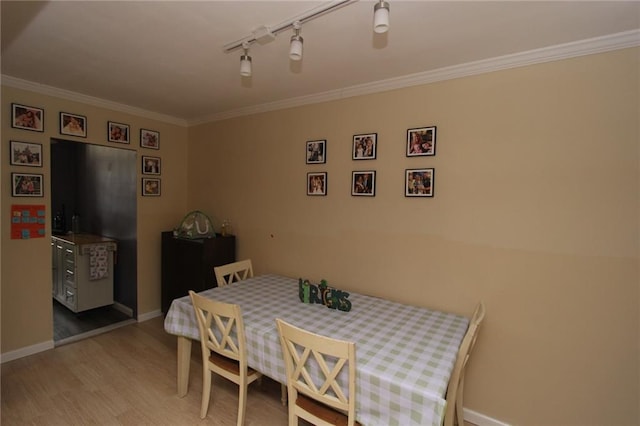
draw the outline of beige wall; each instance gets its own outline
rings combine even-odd
[[[484,300],[488,313],[468,373],[465,407],[506,422],[522,425],[592,424],[623,425],[638,424],[639,384],[639,204],[640,176],[638,49],[630,49],[354,98],[186,128],[128,114],[2,86],[1,212],[1,350],[3,354],[52,340],[49,238],[28,241],[10,240],[9,212],[11,203],[45,203],[50,220],[49,139],[58,135],[58,112],[64,111],[88,116],[88,139],[67,138],[105,145],[107,120],[131,124],[133,150],[162,156],[162,197],[138,197],[138,313],[143,315],[160,309],[160,232],[174,227],[188,209],[202,209],[217,221],[229,217],[238,237],[238,257],[252,257],[257,273],[270,272],[327,280],[335,286],[415,304],[469,314],[478,300]],[[44,144],[45,197],[41,199],[12,199],[8,182],[12,171],[34,171],[9,165],[8,146],[11,139]],[[405,158],[405,129],[425,125],[438,125],[438,141],[436,157]],[[404,168],[436,167],[435,199],[408,199],[403,196]],[[12,129],[8,121],[11,101],[45,108],[45,134]],[[350,197],[351,170],[376,169],[378,182],[375,198]],[[351,161],[352,134],[378,132],[378,160]],[[326,165],[305,165],[304,141],[327,138],[329,159]],[[328,197],[306,197],[305,176],[308,171],[328,171]],[[140,126],[161,132],[160,152],[139,149],[138,134]]]
[[[630,49],[561,61],[202,125],[189,129],[189,209],[200,209],[231,220],[238,242],[238,257],[252,257],[257,273],[273,272],[319,280],[324,277],[333,286],[469,315],[477,301],[484,300],[488,315],[468,371],[465,406],[484,415],[517,425],[630,425],[639,423],[639,171],[639,49]],[[402,194],[405,168],[436,167],[434,199],[407,199]],[[406,129],[437,124],[437,156],[406,158]],[[351,161],[351,143],[353,134],[378,132],[378,155],[375,161]],[[378,181],[375,198],[352,197],[349,190],[352,170],[376,169]],[[327,139],[328,162],[324,165],[306,165],[304,159],[305,140]],[[304,176],[311,171],[328,171],[328,196],[306,197]]]
[[[1,111],[2,123],[1,153],[2,180],[0,201],[2,218],[1,233],[1,350],[3,354],[52,340],[51,262],[50,235],[51,230],[50,163],[50,137],[136,150],[139,155],[161,156],[162,161],[162,197],[141,197],[141,183],[138,187],[137,226],[137,244],[138,272],[137,276],[138,316],[160,310],[160,232],[176,226],[183,214],[186,203],[186,152],[187,128],[154,120],[27,91],[3,86]],[[47,215],[47,237],[29,240],[10,240],[10,204],[45,204]],[[9,117],[12,102],[42,108],[45,112],[44,133],[34,132],[11,128]],[[29,167],[10,166],[8,154],[10,139],[43,144],[43,167],[36,169]],[[10,172],[44,173],[44,198],[11,198]],[[87,116],[87,139],[60,135],[58,122],[61,111]],[[107,143],[107,120],[129,124],[131,132],[130,145]],[[140,127],[160,131],[160,150],[141,149],[139,143],[139,131]]]

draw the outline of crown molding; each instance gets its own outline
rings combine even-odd
[[[433,70],[349,87],[306,96],[299,97],[217,113],[189,121],[189,126],[254,114],[359,96],[470,76],[502,70],[526,66],[627,48],[640,46],[640,30],[632,30],[625,32],[516,53]]]
[[[85,104],[130,114],[184,127],[188,127],[189,123],[186,120],[123,104],[62,89],[21,79],[2,74],[2,85],[19,89],[35,92],[41,94],[73,101]]]
[[[109,109],[176,125],[186,127],[249,115],[371,94],[497,71],[616,50],[640,46],[640,30],[633,30],[615,34],[552,46],[433,70],[329,91],[231,110],[187,120],[69,91],[8,76],[2,74],[2,84],[7,86]]]

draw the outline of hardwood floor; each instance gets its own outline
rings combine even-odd
[[[224,379],[214,375],[211,401],[208,415],[203,421],[199,417],[202,381],[201,356],[199,346],[193,345],[189,392],[183,399],[176,396],[176,338],[164,332],[162,316],[148,321],[125,326],[100,335],[6,363],[1,366],[0,422],[3,426],[22,425],[189,425],[196,424],[219,425],[235,425],[237,417],[238,387]],[[249,387],[245,425],[287,425],[287,410],[280,402],[280,385],[266,378],[260,384],[254,383]]]
[[[237,425],[238,388],[233,383],[214,375],[208,416],[202,421],[199,416],[202,386],[201,354],[199,345],[193,344],[191,361],[189,393],[183,398],[176,397],[176,338],[164,331],[162,316],[144,322],[130,324],[90,338],[60,346],[54,349],[5,363],[0,366],[0,422],[1,426],[46,425],[60,426],[85,425],[177,426],[198,424],[207,425]],[[264,377],[261,384],[255,383],[249,386],[245,426],[263,426],[288,425],[287,408],[280,403],[280,384]],[[300,426],[309,424],[301,419]]]

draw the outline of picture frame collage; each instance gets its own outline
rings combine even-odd
[[[9,146],[10,150],[9,155],[10,161],[10,165],[18,168],[11,171],[11,191],[12,197],[44,197],[44,173],[34,173],[33,170],[27,171],[28,169],[39,168],[43,168],[43,144],[35,142],[14,140],[10,140]],[[13,128],[35,132],[44,133],[44,110],[41,108],[15,103],[11,103],[11,125]]]
[[[157,197],[161,195],[161,180],[159,176],[161,175],[161,158],[156,156],[150,156],[142,155],[141,170],[142,176],[142,196],[146,196]],[[108,126],[107,133],[109,142],[130,144],[130,126],[124,123],[108,121]],[[148,149],[160,150],[160,134],[158,131],[142,128],[140,130],[140,147]],[[144,175],[153,175],[157,177],[147,177]]]
[[[326,170],[319,172],[308,172],[306,180],[307,196],[326,196],[328,183]],[[326,156],[327,140],[312,140],[306,142],[306,164],[326,164]]]
[[[352,160],[356,161],[371,160],[375,160],[377,156],[377,133],[370,133],[366,134],[358,134],[353,136],[352,143]],[[352,172],[351,185],[351,196],[374,197],[376,188],[375,184],[376,170],[359,170]]]
[[[413,128],[407,130],[406,153],[407,157],[436,156],[436,126]],[[434,197],[434,188],[435,168],[414,168],[405,170],[405,197]]]
[[[20,167],[43,167],[43,143],[14,140],[10,140],[10,165]],[[43,108],[16,103],[11,103],[11,127],[22,130],[44,133],[44,116],[45,112]],[[38,173],[24,173],[17,171],[11,173],[12,197],[44,197],[44,174]],[[143,155],[141,167],[143,196],[161,196],[161,158],[157,156],[149,156]],[[62,135],[83,138],[87,138],[88,122],[87,117],[83,115],[61,111],[59,115],[59,133]],[[131,130],[128,124],[108,120],[106,137],[107,141],[113,143],[130,144]],[[160,150],[160,132],[155,130],[140,128],[140,148]],[[145,175],[154,175],[146,178]]]
[[[150,175],[161,176],[161,157],[148,156],[142,155],[142,172],[143,176],[142,181],[142,196],[161,196],[161,181],[159,177],[144,177],[144,175]]]
[[[435,171],[434,167],[405,168],[404,179],[404,196],[410,198],[419,197],[434,197]],[[436,155],[436,125],[407,129],[406,144],[406,157],[432,157]],[[353,135],[351,152],[352,161],[377,160],[378,137],[377,133],[362,133]],[[375,197],[376,191],[377,172],[373,168],[363,170],[353,170],[351,180],[351,195],[355,197]],[[327,171],[322,171],[307,172],[306,183],[307,196],[327,196]],[[306,164],[326,164],[327,141],[326,140],[311,140],[306,142]]]

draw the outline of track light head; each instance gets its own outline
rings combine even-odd
[[[295,33],[290,40],[290,50],[289,55],[290,59],[294,61],[298,61],[302,59],[303,49],[303,38],[299,35],[301,26],[299,21],[294,21],[293,26]]]
[[[249,47],[247,42],[243,43],[244,54],[240,58],[240,75],[243,77],[250,77],[252,73],[252,58],[248,54],[248,49]]]
[[[242,77],[250,77],[252,73],[252,64],[251,62],[252,60],[251,56],[246,55],[242,55],[241,57],[240,74]]]
[[[298,61],[302,59],[303,45],[303,39],[300,35],[295,35],[291,37],[290,51],[289,56],[291,60]]]
[[[380,2],[374,5],[374,32],[381,34],[387,32],[389,28],[389,17],[390,7],[389,3],[383,0],[378,1]]]

